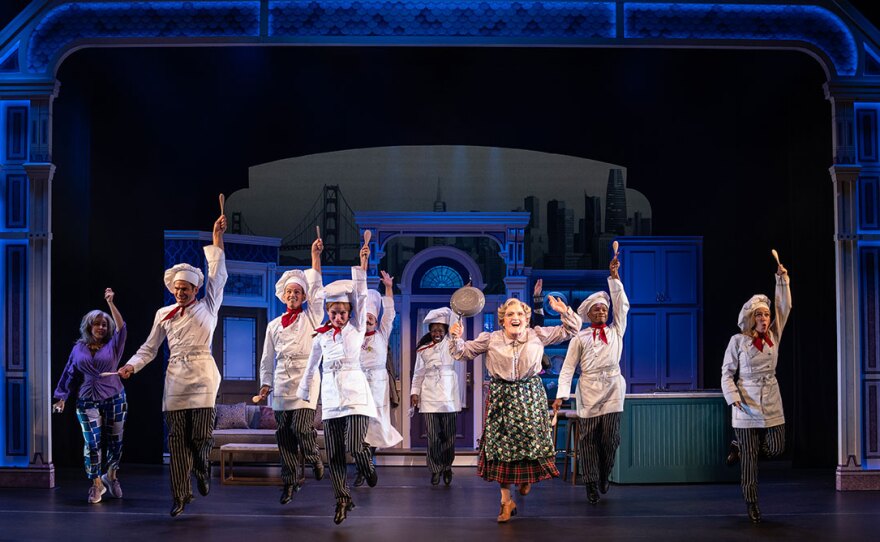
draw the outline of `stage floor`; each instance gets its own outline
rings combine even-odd
[[[340,527],[333,524],[334,501],[329,476],[317,483],[311,477],[289,505],[278,505],[279,488],[271,486],[222,486],[214,476],[209,497],[197,496],[180,517],[171,519],[167,466],[127,466],[119,473],[125,495],[120,501],[106,496],[103,502],[93,506],[86,502],[88,483],[80,469],[60,469],[56,490],[0,489],[0,540],[107,541],[149,540],[163,542],[174,540],[242,541],[305,540],[431,542],[435,541],[546,540],[765,540],[868,540],[880,533],[880,492],[835,492],[833,471],[791,469],[781,464],[763,468],[760,489],[763,523],[753,526],[747,519],[738,484],[716,484],[648,486],[614,486],[596,507],[586,504],[584,487],[557,480],[537,484],[526,498],[516,495],[519,515],[506,524],[497,524],[499,493],[496,485],[477,479],[474,468],[458,467],[451,487],[431,487],[426,467],[379,467],[379,485],[353,489],[356,507]]]

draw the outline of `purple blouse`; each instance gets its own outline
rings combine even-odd
[[[120,377],[116,375],[101,377],[102,372],[116,372],[123,353],[127,332],[126,325],[124,324],[93,356],[87,345],[78,342],[74,345],[64,371],[54,393],[54,398],[66,400],[71,392],[77,391],[77,384],[80,398],[98,401],[110,398],[122,392],[123,386]]]

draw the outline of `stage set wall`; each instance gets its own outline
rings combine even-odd
[[[295,2],[226,2],[255,16],[240,35],[156,34],[146,27],[121,36],[84,35],[40,34],[39,27],[90,3],[34,2],[4,30],[0,44],[0,96],[2,100],[3,256],[3,475],[22,484],[51,485],[53,464],[78,464],[81,438],[71,413],[49,420],[50,397],[84,312],[102,304],[100,292],[112,285],[130,328],[127,355],[145,338],[153,313],[163,302],[163,230],[206,230],[216,217],[215,194],[247,187],[247,166],[290,156],[350,148],[411,144],[468,144],[535,149],[626,164],[629,184],[653,202],[655,235],[701,235],[705,240],[704,388],[716,388],[721,357],[741,303],[753,293],[771,291],[773,266],[768,248],[777,248],[792,271],[795,309],[783,345],[779,374],[788,421],[790,459],[799,464],[835,466],[840,490],[877,485],[877,345],[878,160],[876,116],[880,78],[877,30],[845,3],[723,5],[699,19],[705,22],[726,9],[746,27],[756,20],[776,20],[763,33],[726,33],[694,23],[701,5],[561,2],[588,15],[599,35],[558,36],[539,24],[529,35],[471,25],[453,38],[414,24],[401,35],[273,33],[269,13]],[[133,462],[162,460],[161,371],[158,363],[126,384],[131,408],[125,458]],[[342,47],[147,49],[142,45],[302,45],[310,42]],[[207,2],[155,2],[176,9],[202,9]],[[784,20],[809,33],[783,33]],[[103,2],[116,10],[132,9],[129,2]],[[479,19],[482,4],[455,3],[473,10]],[[662,19],[670,28],[658,29],[650,17]],[[502,13],[507,2],[485,4]],[[431,14],[448,22],[439,7]]]

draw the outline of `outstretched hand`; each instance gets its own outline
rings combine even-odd
[[[538,297],[542,295],[542,291],[543,279],[538,279],[535,283],[533,291],[533,297]]]
[[[778,263],[777,275],[782,276],[786,276],[788,272],[786,268],[780,263],[779,265]]]
[[[113,304],[115,295],[114,291],[110,288],[106,288],[104,293],[104,297],[105,301],[109,304]]]
[[[131,365],[127,364],[118,369],[117,373],[121,378],[126,379],[130,378],[134,373],[134,369]]]
[[[568,307],[560,298],[552,296],[547,296],[548,301],[549,305],[556,313],[561,314],[566,314]]]

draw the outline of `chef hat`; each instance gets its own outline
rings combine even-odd
[[[579,305],[577,312],[585,322],[589,322],[588,313],[592,306],[599,303],[603,304],[607,307],[610,307],[610,296],[607,292],[599,290],[588,297]]]
[[[381,301],[381,296],[377,290],[373,289],[369,289],[367,292],[366,305],[366,310],[367,314],[372,314],[378,318],[382,304]]]
[[[761,308],[766,308],[769,312],[770,306],[770,300],[766,295],[760,294],[756,294],[751,297],[743,306],[739,314],[738,323],[739,328],[744,332],[749,331],[754,323],[753,314],[756,309]]]
[[[276,297],[283,302],[285,302],[284,297],[285,288],[290,284],[296,284],[300,286],[304,293],[308,292],[308,287],[304,272],[302,270],[295,269],[286,271],[276,283],[275,292]]]
[[[174,281],[181,280],[188,282],[198,289],[204,284],[204,276],[201,270],[189,264],[184,263],[180,263],[166,270],[164,274],[164,281],[168,290],[173,294],[174,292]]]
[[[453,318],[453,311],[448,307],[441,307],[443,308],[433,309],[427,313],[423,321],[424,324],[430,326],[430,324],[439,323],[449,326]]]
[[[353,303],[354,297],[354,282],[348,279],[334,281],[325,287],[325,303],[329,304],[335,302]]]
[[[349,279],[335,281],[326,286],[324,290],[325,294],[325,306],[335,302],[349,303],[351,308],[349,313],[350,317],[350,323],[356,327],[357,318],[355,316],[360,311],[357,302],[357,296],[355,292],[355,284],[353,280]]]

